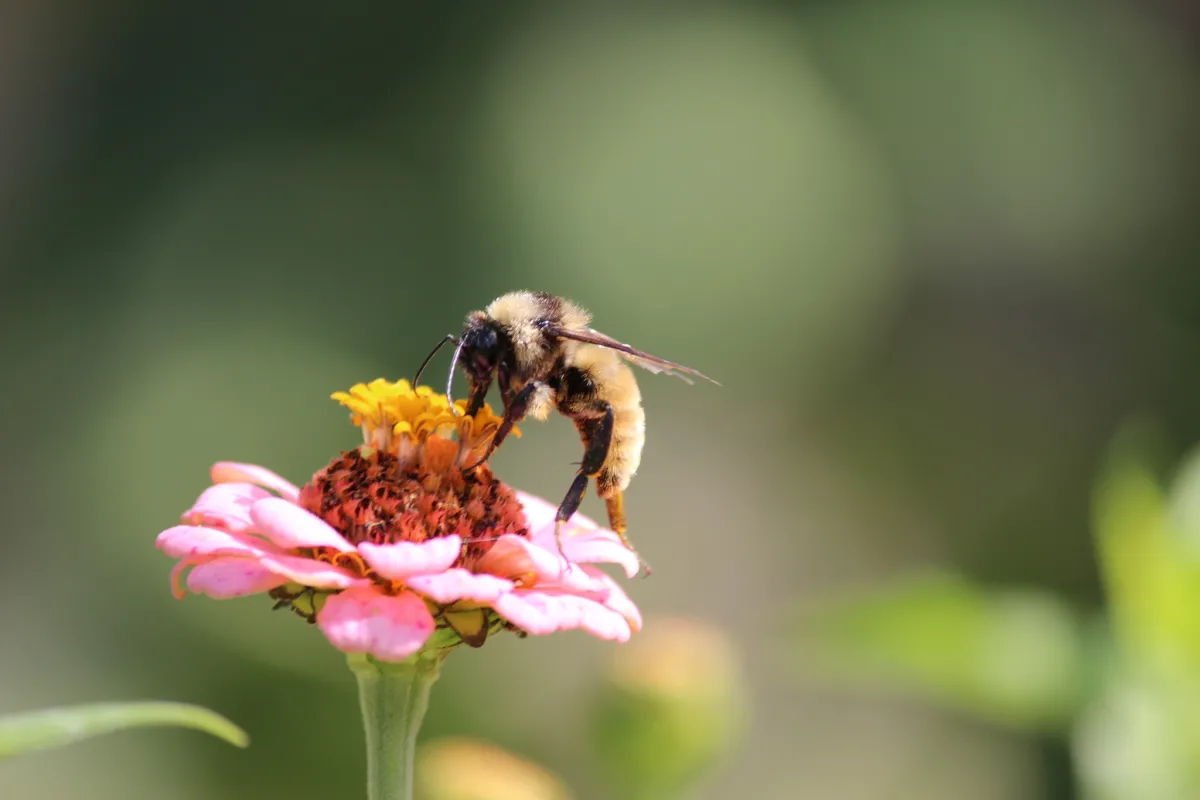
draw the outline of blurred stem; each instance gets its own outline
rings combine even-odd
[[[413,789],[413,766],[416,740],[427,709],[430,690],[438,678],[443,654],[436,653],[422,653],[403,663],[384,663],[362,654],[349,654],[348,663],[356,677],[366,737],[368,774],[367,783],[367,800],[411,800]]]

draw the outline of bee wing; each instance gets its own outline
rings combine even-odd
[[[717,381],[693,369],[639,350],[590,328],[568,328],[550,323],[543,327],[551,335],[602,347],[616,351],[628,361],[651,372],[672,375],[692,385],[691,377],[696,377],[720,386]]]

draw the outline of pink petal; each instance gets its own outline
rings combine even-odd
[[[544,635],[558,631],[580,628],[600,638],[623,642],[628,640],[631,634],[630,625],[622,615],[594,601],[577,595],[536,591],[519,591],[503,595],[494,602],[493,608],[512,624],[533,635]]]
[[[483,604],[490,604],[499,596],[514,589],[513,582],[493,575],[476,574],[462,568],[453,568],[439,574],[408,577],[405,581],[407,587],[439,603],[449,603],[459,600],[469,600]]]
[[[266,490],[248,483],[225,483],[215,485],[204,491],[194,505],[183,516],[184,521],[192,524],[213,526],[236,531],[244,531],[251,527],[250,507],[255,501],[274,496]]]
[[[535,544],[523,537],[513,534],[505,534],[497,539],[491,548],[478,562],[479,570],[503,577],[518,578],[534,575],[540,580],[559,580],[571,566],[556,551],[552,552]]]
[[[330,596],[317,616],[317,623],[330,642],[341,651],[351,653],[367,653],[384,661],[401,661],[420,650],[435,628],[435,622],[423,600],[414,594],[406,592],[395,596],[384,595],[375,588],[363,587],[349,590]]]
[[[558,506],[534,495],[517,490],[516,494],[525,514],[527,525],[530,531],[544,530],[548,528],[553,532],[554,521]],[[598,524],[591,518],[577,512],[567,523],[568,530],[572,525],[578,526],[582,529],[591,530],[599,528]]]
[[[516,495],[523,509],[528,527],[530,531],[541,529],[553,524],[554,517],[557,512],[557,507],[542,498],[517,490]]]
[[[575,563],[614,563],[622,566],[629,578],[639,573],[641,566],[636,555],[625,546],[615,532],[602,528],[592,519],[576,512],[562,528],[562,549],[568,560]],[[546,550],[558,553],[558,543],[556,539],[554,517],[557,512],[557,507],[535,496],[516,492],[525,512],[532,542]]]
[[[538,583],[537,587],[544,590],[561,591],[568,593],[587,596],[600,601],[608,596],[610,583],[606,583],[603,578],[607,578],[596,569],[594,573],[586,572],[583,566],[573,564],[555,579]]]
[[[292,581],[311,587],[323,589],[342,589],[371,583],[368,579],[360,577],[344,569],[319,561],[296,556],[266,554],[259,557],[259,562],[267,569]]]
[[[255,484],[274,491],[286,499],[296,501],[299,495],[299,490],[295,485],[266,468],[254,465],[232,462],[219,462],[212,467],[210,474],[212,481],[216,483],[245,482]]]
[[[623,544],[618,535],[606,529],[597,529],[570,536],[564,530],[563,549],[569,561],[579,564],[586,563],[613,563],[621,566],[630,579],[639,572],[641,565],[636,554]]]
[[[269,543],[262,541],[261,546],[251,537],[213,528],[199,526],[179,525],[168,529],[159,534],[155,545],[167,555],[176,558],[193,558],[197,556],[239,555],[254,557],[275,550]]]
[[[187,588],[194,593],[207,595],[216,599],[226,599],[264,592],[287,583],[287,578],[276,574],[251,559],[236,557],[218,557],[196,565],[187,576]]]
[[[403,580],[414,575],[438,573],[450,568],[461,552],[461,538],[456,534],[427,540],[423,542],[402,542],[380,545],[363,542],[358,547],[358,551],[364,559],[380,576],[392,580]]]
[[[604,606],[622,615],[628,623],[633,632],[641,631],[643,623],[640,611],[618,583],[605,573],[596,567],[585,566],[580,568],[606,587],[606,595],[602,602]]]
[[[289,501],[280,498],[271,497],[255,502],[250,511],[252,519],[258,530],[278,546],[285,549],[327,547],[343,552],[353,552],[355,548],[330,525],[315,515]]]
[[[367,581],[350,572],[323,562],[282,553],[264,540],[259,548],[250,537],[216,529],[193,526],[176,526],[160,534],[157,540],[157,546],[172,557],[184,559],[187,563],[176,567],[176,574],[186,566],[202,563],[218,557],[235,556],[254,561],[275,574],[308,586],[319,588],[347,588]]]
[[[505,535],[498,540],[479,563],[480,571],[520,580],[524,583],[563,590],[575,594],[590,594],[607,595],[607,585],[597,580],[579,566],[565,560],[556,551],[541,547],[527,539],[514,535]],[[529,581],[531,575],[535,580]]]

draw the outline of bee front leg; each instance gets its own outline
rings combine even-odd
[[[476,463],[464,468],[464,471],[473,470],[486,462],[511,431],[516,423],[524,419],[529,403],[535,392],[542,384],[532,381],[524,386],[509,402],[506,407],[504,416],[485,453]]]
[[[492,382],[490,378],[476,382],[472,381],[466,412],[466,416],[475,417],[482,408],[484,404],[486,396]]]

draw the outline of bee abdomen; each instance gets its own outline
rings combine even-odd
[[[607,498],[626,489],[639,466],[645,439],[645,411],[639,406],[614,409],[612,440],[608,456],[596,478],[598,494],[603,498]]]

